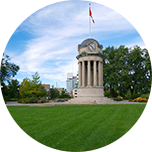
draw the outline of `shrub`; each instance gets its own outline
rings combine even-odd
[[[141,97],[144,98],[149,99],[149,94],[142,94]]]
[[[124,96],[123,98],[128,100],[129,99],[131,98],[131,93],[129,92],[127,92]]]
[[[17,98],[10,98],[10,101],[17,101],[19,99]]]
[[[140,97],[137,98],[131,101],[134,102],[147,102],[148,100],[148,99]]]
[[[40,98],[36,97],[29,97],[28,99],[27,97],[26,103],[37,103]]]
[[[48,101],[43,97],[44,98],[40,97],[33,97],[29,98],[30,97],[26,98],[23,98],[18,100],[18,103],[44,103]]]
[[[135,94],[131,96],[130,99],[132,99],[132,100],[137,98],[140,97],[140,94]]]
[[[61,93],[58,98],[68,98],[68,99],[72,98],[70,95],[66,94],[64,90],[62,90]]]
[[[114,99],[115,98],[118,96],[118,92],[115,91],[113,95]]]
[[[26,103],[27,98],[22,98],[17,101],[19,103]]]
[[[8,96],[3,96],[5,102],[8,101],[10,101],[10,95],[6,95]]]
[[[39,103],[46,103],[47,101],[45,97],[43,97],[39,99]]]
[[[105,91],[104,94],[104,96],[110,98],[110,92],[109,91]]]
[[[55,99],[59,97],[59,93],[61,93],[57,90],[59,89],[54,88],[56,89],[52,88],[50,90],[50,95],[51,99]]]
[[[58,99],[57,102],[65,102],[67,100],[65,99]]]
[[[122,98],[114,98],[114,101],[122,101],[124,99]]]
[[[66,94],[64,95],[60,95],[59,98],[68,98],[68,99],[72,98],[70,95]]]

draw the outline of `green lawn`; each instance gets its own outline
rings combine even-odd
[[[86,151],[95,149],[100,148],[109,144],[113,142],[119,138],[127,132],[136,122],[142,113],[146,105],[147,104],[142,104],[132,105],[130,104],[126,105],[120,104],[122,105],[66,105],[43,107],[29,107],[25,106],[23,107],[13,106],[9,106],[8,109],[14,119],[21,128],[29,135],[36,140],[43,144],[56,149],[67,151]]]

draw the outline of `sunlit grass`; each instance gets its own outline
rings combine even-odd
[[[49,107],[0,107],[1,113],[1,143],[0,147],[2,152],[11,151],[36,151],[34,152],[43,151],[110,151],[133,151],[148,152],[152,151],[152,105],[140,105],[74,105],[53,106]]]

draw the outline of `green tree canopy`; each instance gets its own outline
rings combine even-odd
[[[50,88],[50,95],[51,99],[54,99],[59,97],[60,91],[59,93],[58,89],[54,88]]]
[[[19,81],[15,79],[16,80],[11,79],[13,80],[9,81],[8,89],[9,87],[8,91],[9,90],[10,99],[11,98],[17,98],[19,94]]]
[[[144,53],[145,49],[143,50],[138,46],[134,46],[136,47],[131,47],[129,50],[129,51],[127,59],[127,69],[126,69],[128,73],[126,76],[127,85],[132,95],[133,95],[134,91],[136,94],[137,92],[142,90],[143,87],[144,89],[144,83],[147,78],[145,76],[145,71],[146,73],[145,68],[146,66],[145,61],[145,57]]]
[[[146,89],[142,91],[149,92],[150,92],[151,86],[151,81],[152,77],[151,72],[151,63],[149,54],[147,49],[142,50],[144,51],[144,57],[145,67],[144,68],[145,72],[144,70],[145,74],[144,77],[145,75],[144,84],[146,87],[143,87]]]
[[[32,75],[33,80],[32,78],[32,84],[36,85],[41,84],[40,77],[37,71],[34,75]]]
[[[10,57],[7,55],[3,54],[3,55],[2,59],[1,64],[0,79],[1,83],[5,83],[5,82],[10,80],[10,78],[14,77],[17,73],[19,69],[19,68],[20,67],[15,64],[10,62]]]
[[[28,97],[37,96],[35,97],[44,96],[46,95],[46,91],[42,85],[41,84],[40,77],[37,71],[32,77],[34,78],[31,80],[28,78],[24,78],[20,86],[20,93],[21,97],[25,98]]]
[[[111,94],[113,97],[115,93],[119,91],[119,93],[122,97],[129,90],[132,96],[135,93],[144,91],[142,92],[150,91],[151,83],[151,69],[150,58],[147,49],[142,49],[138,46],[136,46],[129,48],[121,45],[117,48],[111,47],[110,46],[103,50],[104,59],[103,61],[104,69],[103,74],[104,72],[104,85],[105,89],[110,90]]]

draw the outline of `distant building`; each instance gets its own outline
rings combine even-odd
[[[64,91],[64,88],[63,88],[54,88],[56,89],[61,93],[63,89]]]
[[[67,73],[67,78],[66,82],[67,92],[69,92],[70,93],[72,89],[75,89],[76,87],[77,81],[77,77],[72,75],[74,74],[72,73]]]
[[[67,73],[67,78],[72,78],[73,77],[73,73]]]
[[[45,90],[49,90],[50,88],[50,84],[42,84],[42,86],[43,86]]]

